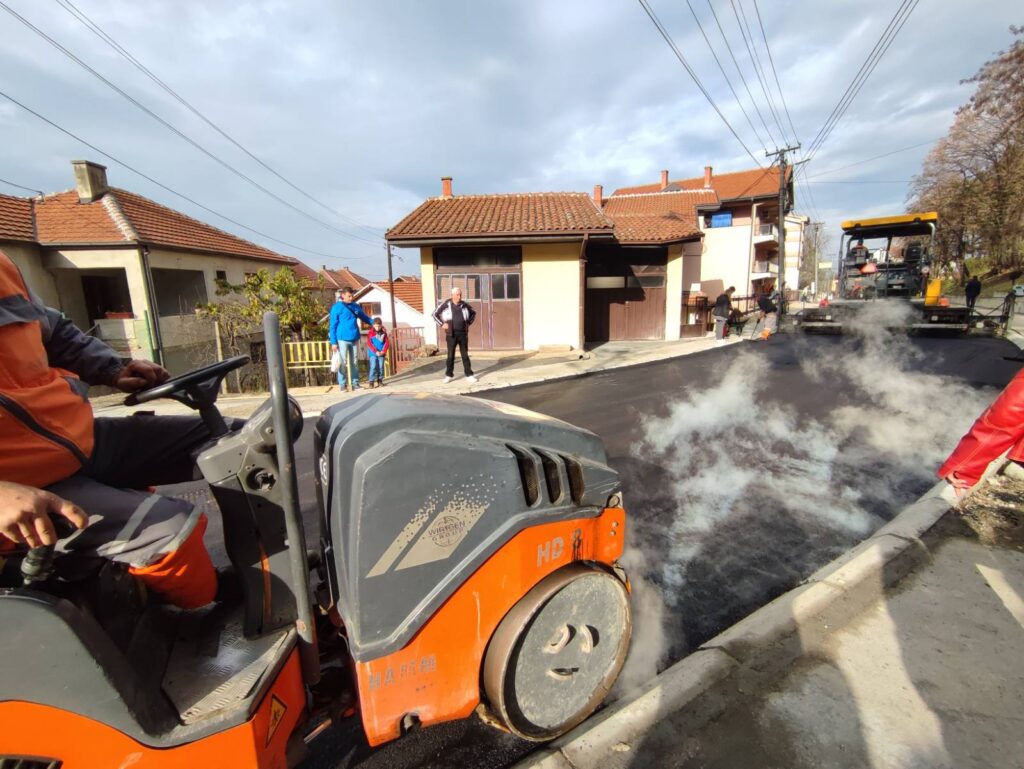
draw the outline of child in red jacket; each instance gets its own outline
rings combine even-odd
[[[369,387],[371,388],[383,386],[384,370],[384,362],[390,346],[390,340],[387,332],[384,328],[380,317],[374,317],[372,326],[367,335],[367,348],[369,360]]]

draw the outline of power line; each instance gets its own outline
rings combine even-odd
[[[815,137],[807,154],[808,159],[812,158],[828,138],[882,58],[920,0],[903,0],[901,4],[857,73]]]
[[[738,26],[740,27],[741,35],[747,48],[748,54],[766,100],[768,107],[783,140],[784,145],[786,141],[785,132],[775,108],[773,100],[769,94],[762,68],[753,43],[753,39],[741,0],[739,4],[739,12],[735,0],[730,0]],[[742,22],[739,16],[742,12]]]
[[[785,112],[794,140],[799,144],[799,139],[788,108],[781,85],[768,42],[764,25],[759,10],[757,0],[753,0],[753,3],[761,31],[764,43],[768,56],[774,78]]]
[[[372,228],[353,219],[332,208],[294,183],[270,166],[212,121],[143,64],[82,11],[75,6],[71,0],[55,0],[59,5],[139,70],[163,90],[245,154],[269,172],[309,200],[353,226],[359,227],[378,239],[381,235]]]
[[[810,185],[819,184],[909,184],[911,180],[823,180],[805,179],[805,183]]]
[[[14,183],[4,179],[0,179],[0,183],[2,183],[12,187],[31,192],[37,193],[40,195],[44,195],[43,191],[35,189]]]
[[[809,178],[814,179],[871,162],[891,156],[896,154],[932,144],[944,137],[939,137],[934,139],[905,147],[879,155],[864,159],[859,160],[844,166],[824,171]]]
[[[739,65],[738,61],[722,25],[718,17],[711,0],[707,0],[707,2],[712,14],[738,74],[743,84],[745,90],[766,133],[773,144],[778,143],[772,135],[765,119],[759,108]]]
[[[290,248],[326,258],[340,259],[340,257],[299,246],[272,236],[221,213],[166,185],[73,133],[1,90],[0,95],[12,103],[69,137],[77,141],[111,161],[121,166],[162,189],[226,221],[266,239]],[[344,258],[364,259],[369,257],[346,257]]]
[[[16,12],[0,0],[1,7],[54,47],[132,104],[218,164],[275,200],[301,215],[342,236],[373,245],[378,245],[375,241],[344,231],[318,218],[289,202],[234,167],[178,129],[94,69],[58,42]]]
[[[701,92],[732,134],[755,163],[762,168],[764,167],[743,141],[716,104],[678,48],[646,0],[637,0],[640,4],[684,68],[691,77]]]
[[[690,1],[686,0],[687,4],[696,23],[718,67],[752,131],[764,148],[768,147],[763,138],[757,130],[737,94],[705,31]]]

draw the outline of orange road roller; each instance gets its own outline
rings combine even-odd
[[[240,429],[230,431],[214,405],[221,379],[246,359],[231,359],[172,380],[135,398],[174,397],[198,410],[215,436],[195,458],[222,518],[228,560],[219,579],[236,587],[202,610],[185,611],[157,602],[118,564],[36,552],[7,554],[0,595],[0,766],[65,769],[202,767],[283,769],[301,763],[308,744],[342,718],[360,718],[369,745],[380,745],[418,727],[476,716],[528,740],[549,740],[579,724],[601,704],[624,663],[632,632],[628,579],[616,562],[624,550],[625,520],[618,479],[597,436],[545,415],[474,398],[373,393],[350,399],[324,411],[315,428],[315,472],[320,521],[319,543],[307,542],[299,507],[293,446],[303,427],[302,412],[287,392],[279,347],[267,346],[271,396]],[[266,339],[280,338],[277,317],[267,314]]]

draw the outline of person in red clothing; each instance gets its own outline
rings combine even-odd
[[[938,477],[949,482],[960,496],[978,483],[989,464],[1009,449],[1007,458],[1018,463],[1024,463],[1024,368],[1010,382],[996,399],[975,422],[937,472]]]
[[[197,608],[215,599],[218,578],[202,540],[207,519],[188,502],[141,491],[147,487],[193,479],[190,453],[210,439],[201,418],[140,415],[116,419],[95,419],[86,395],[90,384],[105,384],[129,393],[163,383],[170,375],[162,366],[146,361],[124,361],[101,340],[85,335],[57,311],[44,306],[29,289],[16,265],[0,250],[0,553],[52,544],[61,552],[101,557],[124,563],[135,577],[171,603],[184,608]],[[65,518],[76,531],[59,539],[51,518]]]
[[[370,388],[383,386],[384,370],[384,365],[390,345],[390,340],[380,317],[374,317],[372,326],[367,335],[367,348],[369,360],[369,370],[368,379]]]

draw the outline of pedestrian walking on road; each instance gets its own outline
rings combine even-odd
[[[721,345],[726,341],[727,325],[732,313],[731,297],[736,290],[734,286],[730,286],[726,291],[718,296],[715,302],[712,314],[714,318],[715,326],[715,333],[716,345]]]
[[[438,305],[432,316],[439,327],[445,332],[447,345],[447,357],[444,384],[452,381],[454,374],[454,359],[456,347],[460,350],[465,378],[470,382],[478,381],[473,373],[468,352],[468,329],[475,320],[476,312],[469,304],[463,301],[461,288],[456,287],[451,290],[451,298]]]
[[[390,346],[390,340],[380,317],[374,317],[372,326],[367,335],[367,347],[369,362],[368,382],[370,388],[383,386],[385,360]]]
[[[981,292],[982,285],[980,280],[976,277],[971,277],[965,287],[965,297],[967,307],[973,312],[976,301]]]
[[[372,320],[353,299],[353,290],[348,286],[335,293],[336,301],[331,309],[329,323],[329,339],[332,352],[340,352],[341,364],[338,370],[338,383],[341,391],[350,391],[360,389],[358,367],[358,348],[361,335],[359,320],[372,324]]]

